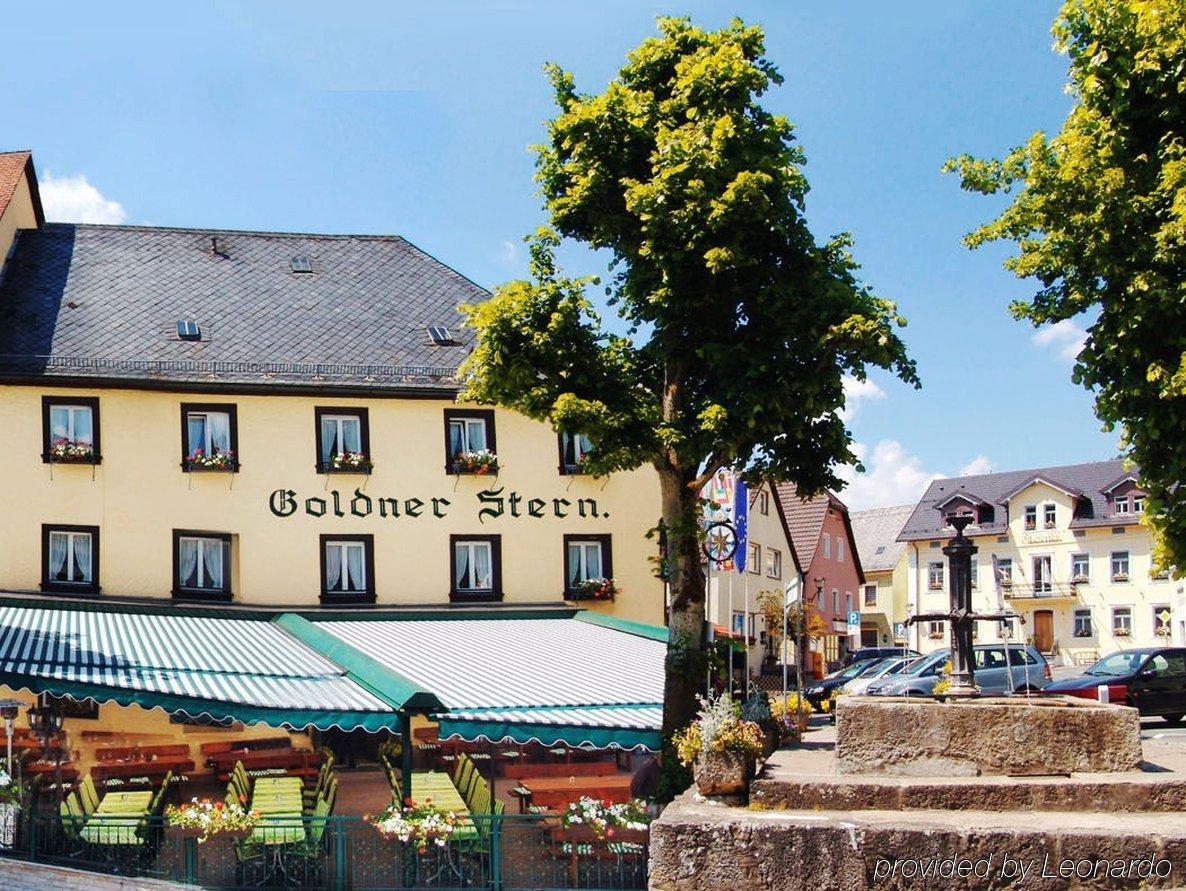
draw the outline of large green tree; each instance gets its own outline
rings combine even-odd
[[[537,179],[553,228],[538,233],[531,246],[531,279],[506,283],[488,302],[467,309],[478,342],[465,367],[465,398],[509,407],[561,429],[588,434],[595,446],[588,470],[601,474],[651,464],[658,473],[672,597],[664,723],[667,733],[691,719],[704,674],[703,620],[705,585],[699,548],[700,490],[719,467],[730,466],[795,482],[806,495],[839,484],[834,467],[855,461],[840,410],[845,374],[863,379],[869,365],[891,369],[911,383],[916,374],[895,329],[904,323],[891,302],[878,298],[859,282],[846,235],[818,245],[804,219],[803,159],[787,120],[764,109],[758,99],[781,78],[765,54],[762,30],[736,21],[720,31],[705,31],[680,18],[659,22],[659,34],[636,47],[615,79],[599,95],[578,94],[572,76],[556,66],[549,69],[559,110],[537,152]],[[617,336],[606,329],[585,293],[594,280],[564,278],[553,259],[561,235],[609,252],[614,269],[605,291],[628,332]]]
[[[965,238],[971,247],[998,240],[1013,241],[1020,250],[1005,265],[1020,277],[1037,279],[1038,287],[1032,299],[1012,303],[1011,312],[1038,325],[1097,315],[1073,370],[1074,379],[1096,393],[1096,411],[1108,430],[1120,426],[1124,451],[1139,465],[1141,478],[1148,490],[1147,517],[1159,532],[1159,553],[1164,563],[1186,566],[1186,472],[1186,2],[1175,0],[1068,0],[1053,27],[1057,48],[1069,56],[1069,89],[1076,102],[1057,135],[1050,138],[1039,132],[1001,159],[979,160],[966,155],[948,162],[948,169],[958,169],[964,189],[987,194],[1013,192],[1012,201],[1000,216]]]

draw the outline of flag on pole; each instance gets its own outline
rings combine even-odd
[[[733,503],[733,515],[735,531],[736,549],[734,561],[738,573],[745,573],[748,554],[748,497],[747,486],[739,476],[736,481]]]

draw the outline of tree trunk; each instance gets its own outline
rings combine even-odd
[[[667,559],[671,600],[665,686],[663,730],[665,738],[687,725],[697,714],[696,694],[703,693],[707,663],[704,648],[704,624],[705,578],[701,563],[699,493],[692,485],[693,479],[668,466],[658,468],[661,486],[662,514],[667,536]]]

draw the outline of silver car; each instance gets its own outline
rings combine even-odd
[[[843,693],[849,695],[863,695],[871,684],[878,680],[898,674],[913,662],[924,657],[915,655],[893,657],[881,660],[874,665],[870,670],[848,682],[842,689]]]
[[[1005,644],[983,644],[974,646],[974,669],[976,686],[986,695],[1002,695],[1011,693],[1036,692],[1044,688],[1051,680],[1050,668],[1042,654],[1031,645],[1009,644],[1007,654]],[[865,695],[929,695],[943,675],[943,670],[949,659],[948,649],[941,649],[921,658],[898,675],[890,675],[872,682],[865,691]]]

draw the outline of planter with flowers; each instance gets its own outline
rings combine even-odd
[[[1113,630],[1113,635],[1117,637],[1130,637],[1130,629],[1124,627],[1120,627]]]
[[[365,453],[345,451],[331,455],[330,460],[322,464],[320,471],[328,473],[353,473],[370,474],[373,468],[373,463]]]
[[[595,578],[585,580],[575,584],[565,594],[565,599],[574,601],[587,600],[613,601],[619,590],[614,579],[610,578]]]
[[[0,768],[0,848],[12,848],[15,842],[18,817],[25,794],[25,787],[12,776],[6,768]]]
[[[233,451],[215,451],[208,454],[201,449],[197,449],[185,458],[182,463],[183,470],[187,472],[203,472],[207,471],[220,472],[236,472],[240,467]]]
[[[677,755],[684,765],[692,767],[698,790],[705,796],[744,796],[764,746],[763,732],[757,724],[741,719],[739,705],[727,694],[717,697],[701,698],[701,708],[697,719],[674,738]]]
[[[261,821],[261,815],[255,811],[248,811],[241,805],[195,798],[188,803],[168,806],[164,813],[167,824],[181,835],[187,837],[196,837],[199,843],[204,843],[211,835],[227,835],[233,838],[243,838],[251,834]]]
[[[499,468],[497,454],[487,449],[468,452],[459,452],[453,455],[452,470],[454,474],[470,474],[477,475],[496,474]]]
[[[391,804],[378,817],[368,818],[383,838],[398,839],[401,843],[413,845],[420,854],[425,854],[430,846],[445,847],[456,831],[459,822],[456,814],[433,805],[431,797],[426,797],[423,804],[417,806],[410,797],[405,800],[403,806]]]
[[[50,445],[49,450],[45,457],[50,463],[63,463],[92,464],[97,463],[97,456],[91,443],[58,438]]]
[[[800,698],[798,692],[789,692],[784,700],[780,697],[771,700],[771,712],[774,719],[780,723],[783,736],[792,741],[797,741],[806,730],[814,708],[806,697]]]
[[[1118,572],[1113,574],[1111,579],[1115,582],[1127,582],[1129,579],[1128,574],[1123,572]]]
[[[645,843],[648,837],[651,818],[646,802],[636,799],[623,803],[613,804],[584,795],[577,801],[571,802],[560,818],[560,824],[565,840],[575,843],[602,841],[620,843]]]

